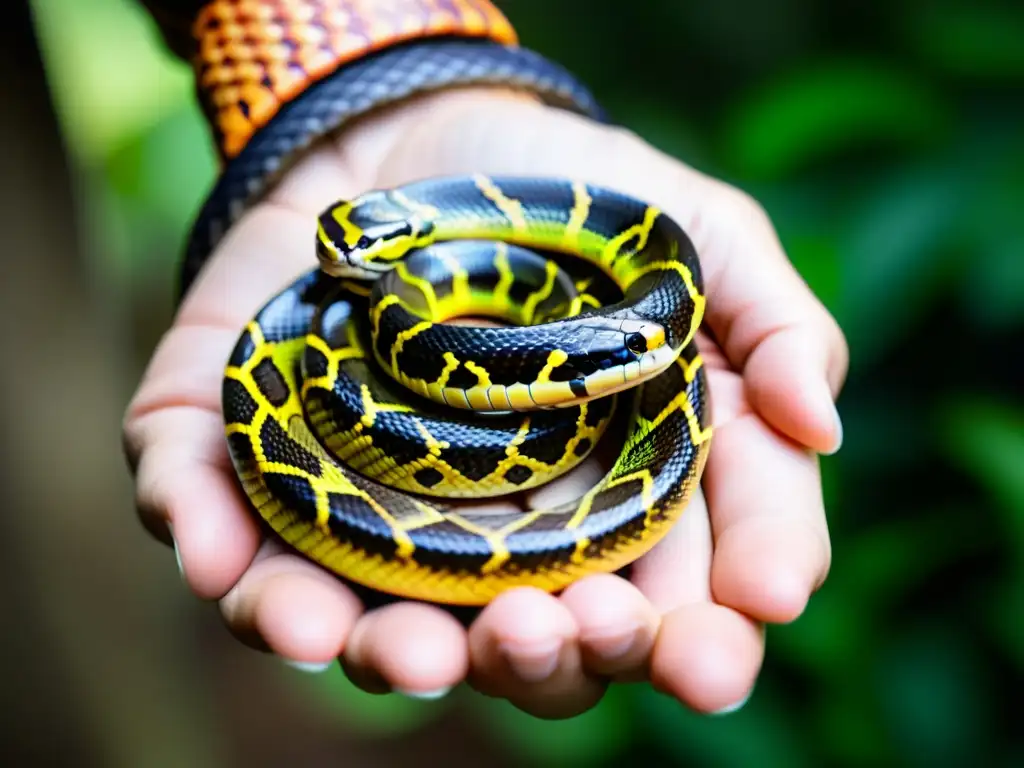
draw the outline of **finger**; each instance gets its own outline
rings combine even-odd
[[[204,599],[218,599],[231,589],[255,556],[261,539],[261,532],[232,474],[223,435],[223,422],[217,415],[202,409],[182,406],[164,409],[141,417],[131,425],[141,446],[136,483],[137,511],[144,525],[160,540],[172,539],[184,580],[195,594]]]
[[[817,456],[776,432],[753,413],[738,411],[738,415],[722,414],[725,423],[714,434],[703,483],[710,510],[716,548],[712,571],[712,588],[715,600],[765,622],[789,622],[800,616],[812,592],[823,582],[829,567],[831,555]],[[742,383],[734,375],[718,372],[710,382],[720,404],[742,403]]]
[[[400,602],[376,609],[365,614],[356,625],[343,656],[344,668],[352,681],[370,692],[399,691],[419,698],[436,698],[461,682],[467,674],[469,659],[466,632],[452,616],[436,607],[416,602]]]
[[[199,597],[217,599],[231,588],[254,557],[262,535],[236,480],[227,450],[220,408],[220,383],[223,367],[234,341],[235,333],[212,327],[175,326],[162,340],[126,413],[124,427],[125,450],[135,474],[137,511],[145,528],[158,539],[175,545],[184,580]]]
[[[723,269],[715,286],[709,289],[709,324],[733,368],[743,372],[749,403],[767,422],[796,441],[827,455],[839,450],[842,440],[842,424],[834,402],[841,388],[848,367],[848,349],[839,327],[785,260],[769,224],[762,223],[758,247],[757,227],[753,226],[742,235],[753,240],[737,244],[734,249],[775,249],[777,253],[765,260],[765,269],[753,270],[740,255]]]
[[[335,662],[342,652],[362,610],[360,602],[350,590],[330,574],[286,549],[277,542],[268,542],[250,568],[233,588],[220,602],[222,616],[235,636],[252,647],[271,651],[293,664],[309,670],[323,669]]]
[[[652,654],[651,682],[656,689],[672,696],[696,711],[708,713],[721,713],[741,707],[752,691],[763,660],[764,648],[763,630],[754,622],[729,608],[709,603],[697,603],[679,607],[665,616]]]
[[[553,719],[570,717],[588,710],[600,700],[606,687],[606,682],[585,675],[578,641],[579,631],[570,609],[553,596],[533,588],[518,588],[501,594],[485,608],[470,629],[469,640],[472,663],[471,684],[482,693],[507,699],[515,706],[537,717]]]
[[[571,612],[578,627],[579,645],[585,670],[589,675],[606,676],[616,681],[627,682],[647,680],[648,666],[660,620],[659,614],[638,588],[619,576],[608,574],[598,574],[583,579],[569,586],[561,596],[561,601]]]

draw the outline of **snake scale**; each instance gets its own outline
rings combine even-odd
[[[307,558],[354,582],[397,596],[455,605],[483,605],[511,586],[532,585],[553,593],[589,573],[616,571],[651,549],[680,517],[699,482],[710,446],[711,424],[705,369],[694,339],[706,306],[698,255],[683,229],[660,209],[611,189],[570,179],[473,175],[426,179],[336,202],[318,217],[315,249],[319,264],[269,301],[245,327],[229,359],[222,385],[228,447],[243,489],[270,529]],[[578,466],[602,439],[611,439],[615,423],[625,430],[612,468],[577,500],[530,512],[503,513],[458,505],[445,499],[484,499],[542,485]],[[503,320],[501,327],[446,322],[467,315]]]

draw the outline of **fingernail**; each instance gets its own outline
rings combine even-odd
[[[551,676],[557,667],[562,646],[562,640],[527,643],[522,642],[502,644],[501,650],[513,672],[523,681],[535,683],[545,680]]]
[[[608,660],[618,659],[625,655],[633,646],[636,641],[639,627],[624,632],[620,630],[603,634],[599,633],[595,634],[591,633],[586,637],[585,642],[601,657]]]
[[[752,692],[751,689],[742,699],[735,703],[727,706],[719,710],[709,713],[713,716],[724,716],[736,712],[745,706],[751,698]]]
[[[395,692],[412,699],[429,701],[434,700],[438,700],[446,696],[452,690],[451,686],[447,686],[427,691],[416,691],[398,688],[395,689]]]
[[[823,452],[823,455],[830,456],[836,454],[842,446],[843,440],[843,425],[841,417],[834,402],[832,406],[835,426],[834,429],[836,436],[834,446],[830,450]]]
[[[184,580],[185,578],[183,565],[181,556],[177,541],[174,535],[172,525],[168,522],[168,531],[171,537],[177,566],[180,577]]]
[[[324,662],[307,662],[288,659],[284,659],[284,663],[290,667],[303,672],[311,674],[318,674],[327,670],[331,665],[333,660]]]

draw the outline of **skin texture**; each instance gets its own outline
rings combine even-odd
[[[151,535],[175,548],[185,584],[201,599],[217,601],[227,625],[240,641],[309,668],[339,662],[354,682],[368,691],[433,695],[463,682],[540,717],[561,719],[596,705],[610,682],[644,680],[696,711],[711,713],[735,707],[751,693],[764,654],[764,625],[796,620],[828,572],[831,554],[817,456],[839,449],[842,428],[833,404],[846,374],[849,354],[840,329],[790,265],[763,210],[749,197],[666,156],[623,129],[605,127],[538,104],[533,98],[496,89],[470,89],[421,98],[367,118],[309,155],[229,233],[198,280],[160,344],[125,415],[125,450],[136,481],[138,514]],[[430,175],[474,172],[567,175],[617,188],[660,205],[687,230],[701,255],[709,301],[706,323],[718,344],[699,338],[709,371],[715,434],[701,492],[668,537],[635,565],[630,581],[609,574],[585,578],[557,598],[529,588],[507,592],[485,609],[467,630],[441,609],[411,601],[365,611],[357,596],[326,572],[263,537],[229,466],[219,400],[222,368],[242,326],[268,297],[313,264],[314,215],[336,199]],[[487,506],[528,508],[574,498],[608,467],[608,456],[596,455],[561,480],[516,499],[493,502]]]

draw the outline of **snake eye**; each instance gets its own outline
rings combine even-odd
[[[642,334],[633,332],[627,335],[625,341],[626,346],[628,350],[636,354],[641,354],[647,351],[647,340]]]

